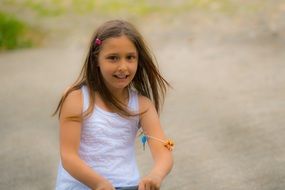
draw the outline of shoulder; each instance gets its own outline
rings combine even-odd
[[[71,101],[69,100],[76,101],[82,101],[82,90],[80,89],[76,89],[78,90],[73,90],[68,93],[66,97],[66,101],[67,100]]]
[[[68,93],[68,91],[65,92],[67,93],[62,106],[61,115],[63,116],[67,116],[77,114],[81,114],[82,112],[83,102],[82,97],[82,93],[81,89],[77,89],[79,90],[74,90]]]
[[[140,112],[144,112],[149,110],[150,109],[155,109],[153,102],[147,97],[142,95],[138,95],[139,106],[140,108]]]

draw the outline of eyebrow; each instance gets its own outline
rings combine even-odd
[[[118,53],[108,53],[104,56],[117,56],[121,54]],[[138,53],[136,52],[130,52],[126,53],[126,55],[138,55]]]

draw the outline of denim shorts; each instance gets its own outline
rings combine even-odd
[[[130,186],[126,187],[117,187],[114,189],[119,190],[138,190],[138,186]]]

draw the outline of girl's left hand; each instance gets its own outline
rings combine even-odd
[[[138,190],[160,190],[160,187],[162,179],[160,177],[153,175],[149,174],[151,175],[148,175],[141,179],[141,181],[140,181]]]

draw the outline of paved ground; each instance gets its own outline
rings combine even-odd
[[[284,25],[279,21],[277,29],[264,25],[250,25],[245,18],[243,25],[238,21],[218,19],[216,23],[209,24],[202,27],[195,22],[195,17],[184,18],[183,22],[173,19],[163,23],[154,19],[146,20],[140,27],[150,43],[156,55],[162,71],[174,87],[169,92],[161,119],[167,134],[176,141],[175,158],[175,166],[163,185],[163,190],[201,190],[205,189],[218,190],[285,190],[285,87],[285,46]],[[0,78],[1,82],[0,95],[1,108],[0,115],[0,141],[1,145],[0,156],[0,189],[43,190],[53,189],[59,156],[58,147],[58,128],[56,118],[50,117],[64,88],[76,78],[85,54],[87,37],[78,40],[78,34],[75,41],[62,45],[58,42],[45,48],[16,51],[0,54]],[[142,173],[145,173],[152,163],[148,151],[143,152],[138,143],[138,160]],[[185,25],[186,20],[192,24]]]

